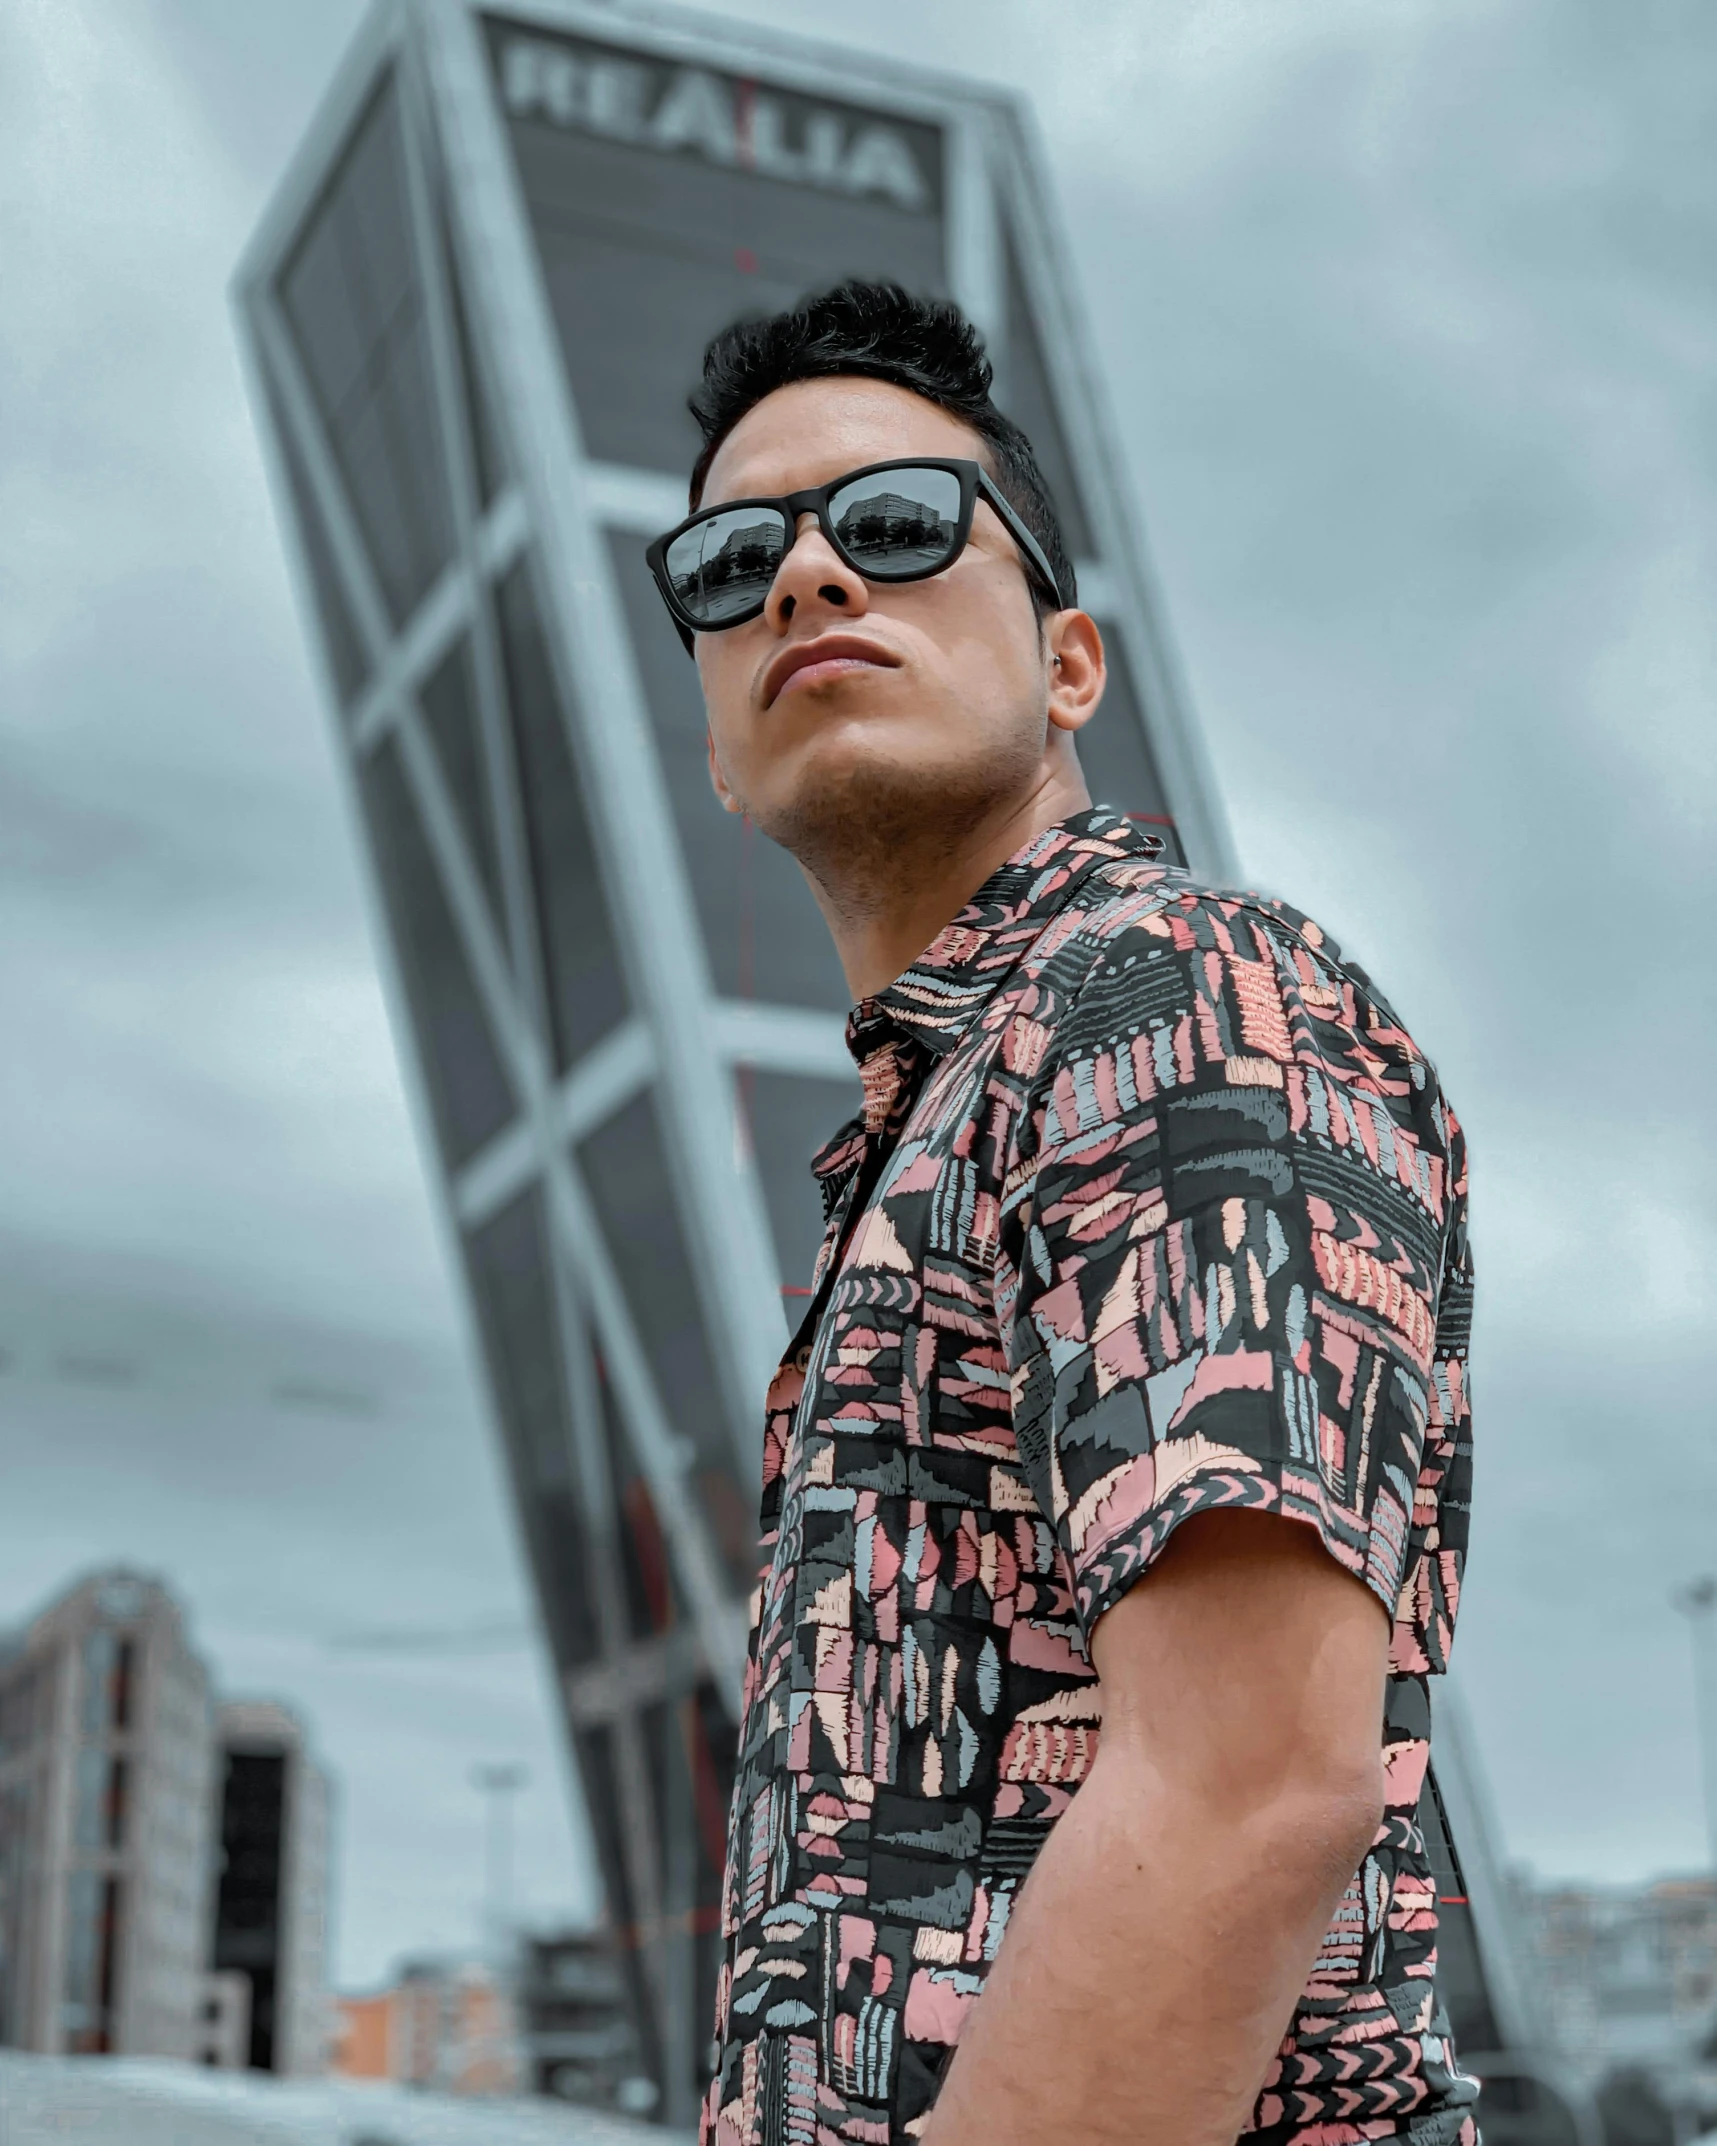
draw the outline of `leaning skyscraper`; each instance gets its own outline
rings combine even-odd
[[[711,331],[852,271],[955,295],[987,334],[1004,403],[1036,441],[1111,656],[1110,698],[1081,747],[1095,795],[1156,822],[1204,874],[1229,869],[1221,810],[1161,636],[1141,547],[1024,114],[974,86],[683,13],[581,0],[388,0],[370,15],[266,216],[239,277],[239,309],[303,597],[369,858],[400,1032],[471,1303],[638,2027],[665,2118],[688,2117],[711,2011],[721,1857],[755,1526],[761,1397],[786,1332],[782,1298],[806,1283],[819,1226],[807,1155],[854,1107],[841,975],[796,867],[709,796],[696,680],[643,567],[647,537],[681,518],[696,435],[683,403]]]

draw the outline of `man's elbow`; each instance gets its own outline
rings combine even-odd
[[[1176,1767],[1170,1754],[1153,1757],[1118,1738],[1102,1747],[1091,1784],[1105,1805],[1117,1808],[1123,1830],[1157,1832],[1180,1843],[1180,1851],[1217,1857],[1249,1887],[1291,1893],[1308,1903],[1337,1899],[1376,1840],[1386,1803],[1381,1746],[1343,1736],[1331,1739],[1296,1737],[1214,1753],[1207,1745],[1192,1766]]]
[[[1339,1897],[1376,1840],[1385,1805],[1381,1756],[1367,1760],[1338,1760],[1308,1768],[1257,1807],[1250,1828],[1258,1862],[1291,1881],[1311,1898]]]

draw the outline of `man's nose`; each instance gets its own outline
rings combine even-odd
[[[765,619],[775,631],[784,633],[792,621],[813,606],[848,618],[862,614],[868,606],[868,584],[839,556],[824,534],[814,513],[800,515],[793,544],[779,566],[766,604]]]

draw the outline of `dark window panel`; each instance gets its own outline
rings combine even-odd
[[[82,1731],[86,1737],[99,1738],[110,1727],[112,1686],[118,1655],[118,1635],[108,1627],[98,1626],[87,1635],[82,1652]]]
[[[695,2016],[700,2021],[713,2017],[714,1987],[719,1965],[719,1927],[727,1816],[731,1801],[735,1737],[734,1727],[712,1684],[706,1681],[692,1694],[675,1703],[672,1726],[677,1765],[684,1771],[680,1823],[689,1833],[691,1876],[689,1910],[694,1949],[693,1973]],[[704,2077],[700,2048],[700,2080]]]
[[[282,1873],[285,1823],[286,1761],[280,1752],[229,1750],[220,1809],[221,1858],[211,1962],[216,1969],[243,1971],[251,1980],[249,2066],[265,2071],[274,2069],[278,1980],[282,1934]]]
[[[111,1726],[118,1730],[126,1730],[132,1725],[133,1689],[136,1673],[137,1644],[132,1637],[121,1637],[117,1648],[113,1680],[110,1694]]]
[[[538,1482],[533,1488],[520,1484],[517,1501],[540,1609],[555,1662],[564,1670],[594,1662],[601,1654],[602,1642],[593,1595],[598,1580],[590,1549],[591,1523],[580,1498],[570,1484],[555,1486]]]
[[[723,811],[711,788],[707,765],[705,716],[699,682],[644,563],[646,538],[614,531],[609,537],[613,565],[641,675],[662,771],[700,919],[715,989],[723,995],[846,1012],[850,999],[827,927],[796,862],[752,824]]]
[[[395,318],[376,354],[372,389],[358,394],[326,419],[329,442],[360,525],[391,617],[400,626],[410,617],[452,555],[452,530],[423,318],[416,308]]]
[[[570,1487],[577,1480],[559,1327],[556,1285],[542,1189],[534,1184],[487,1221],[466,1233],[466,1254],[484,1340],[503,1407],[504,1427],[520,1484],[553,1491]]]
[[[662,1827],[663,1911],[677,1939],[675,1959],[669,1971],[681,1980],[681,2001],[689,2007],[696,1999],[699,1977],[700,1908],[707,1909],[694,1776],[697,1720],[694,1702],[689,1695],[653,1703],[642,1710],[640,1722],[645,1758]],[[704,2072],[697,2053],[706,2039],[705,2024],[710,2015],[701,2013],[686,2022],[697,2048],[683,2047],[679,2059],[692,2073],[691,2086],[701,2084]]]
[[[718,1905],[725,1862],[726,1825],[737,1762],[737,1729],[727,1704],[713,1680],[699,1685],[693,1704],[694,1779],[697,1790],[698,1833],[705,1888],[703,1901]]]
[[[743,1066],[735,1075],[767,1211],[783,1284],[790,1289],[807,1289],[823,1232],[820,1194],[810,1169],[810,1158],[861,1105],[857,1082],[817,1079]],[[785,1305],[789,1328],[797,1326],[803,1306],[790,1296]]]
[[[496,615],[507,679],[521,795],[547,983],[555,1062],[563,1071],[627,1014],[628,998],[600,878],[588,813],[551,670],[527,561],[521,560],[497,587]]]
[[[717,1820],[713,1843],[719,1850],[724,1838],[727,1809],[731,1799],[731,1767],[724,1769],[710,1749],[707,1722],[708,1710],[700,1697],[698,1714],[700,1747],[694,1754],[698,1800],[700,1884],[693,1920],[695,1938],[694,2017],[701,2021],[715,2017],[717,1985],[725,1950],[720,1933],[720,1868],[711,1876],[710,1812]],[[714,2039],[699,2042],[697,2053],[697,2081],[700,2093],[708,2085]],[[732,1731],[722,1724],[725,1741],[732,1742]],[[719,1787],[724,1776],[729,1781],[725,1794]]]
[[[624,1951],[629,1938],[636,1943],[637,1905],[632,1894],[622,1815],[624,1800],[615,1773],[614,1737],[611,1728],[594,1724],[574,1731],[589,1824],[599,1849],[599,1858],[608,1892],[608,1906]]]
[[[1167,842],[1165,860],[1180,865],[1186,861],[1145,732],[1130,669],[1119,633],[1105,636],[1108,680],[1104,698],[1093,718],[1077,737],[1078,753],[1092,799],[1128,814]]]
[[[399,958],[440,1145],[449,1166],[456,1169],[513,1117],[514,1101],[411,798],[395,740],[387,738],[360,768],[360,792]]]
[[[404,622],[427,583],[418,584],[414,558],[419,543],[411,522],[417,479],[402,465],[379,397],[367,396],[353,401],[325,425],[329,445],[368,560],[388,615],[396,627]]]
[[[117,1875],[109,1875],[103,1880],[99,1984],[99,2000],[105,2025],[102,2046],[104,2051],[112,2051],[118,2006],[119,1964],[122,1952],[122,1905],[128,1889]]]
[[[279,280],[280,297],[385,601],[396,624],[407,619],[452,554],[452,523],[434,406],[421,284],[411,252],[397,89],[389,76],[367,109]]]
[[[439,416],[436,404],[428,324],[420,309],[397,316],[382,360],[387,369],[378,382],[373,404],[380,416],[389,466],[404,516],[403,527],[391,541],[400,564],[394,571],[398,589],[389,589],[396,616],[403,624],[453,555],[453,531]]]
[[[758,1568],[759,1508],[756,1483],[743,1484],[724,1457],[694,1470],[693,1489],[698,1508],[710,1527],[716,1546],[747,1593],[756,1582]]]
[[[287,430],[280,410],[272,395],[273,423],[291,495],[294,518],[309,575],[324,646],[338,697],[343,706],[349,706],[369,676],[369,665],[335,563],[326,530],[298,452]]]
[[[338,171],[311,216],[277,287],[311,393],[320,412],[337,410],[358,388],[379,328],[365,305],[366,292],[351,290],[341,220],[350,218],[349,185]]]
[[[686,1902],[671,1895],[676,1875],[674,1868],[675,1835],[684,1821],[687,1783],[676,1734],[677,1701],[669,1700],[647,1704],[639,1710],[640,1737],[651,1798],[661,1832],[662,1873],[665,1911],[671,1916],[684,1912]]]
[[[624,1425],[605,1365],[597,1359],[603,1429],[617,1518],[617,1542],[627,1637],[635,1639],[647,1637],[679,1622],[684,1614],[656,1503]]]
[[[624,1843],[628,1809],[617,1767],[614,1731],[604,1726],[577,1728],[573,1735],[587,1814],[604,1883],[616,1954],[625,1981],[641,2066],[651,2077],[662,2077],[663,2054],[657,2036],[658,2017],[653,1994],[644,1977],[640,1904],[633,1893]],[[659,1841],[653,1813],[649,1816],[650,1831]]]
[[[109,1759],[104,1810],[105,1845],[113,1851],[125,1847],[129,1818],[129,1762],[125,1757],[116,1755]]]
[[[492,918],[499,924],[504,914],[492,799],[481,734],[470,638],[461,636],[419,690],[423,718],[431,736],[475,866],[487,894]]]
[[[741,314],[774,312],[793,302],[808,282],[833,280],[743,273],[727,261],[689,260],[576,226],[557,225],[537,230],[549,295],[579,414],[585,449],[596,460],[667,471],[677,478],[688,475],[702,443],[684,402],[696,381],[702,350],[714,332]]]
[[[506,466],[486,380],[477,358],[462,280],[443,208],[440,225],[444,271],[451,304],[468,426],[480,504],[486,508],[497,496],[505,480]]]
[[[465,1259],[522,1525],[556,1660],[565,1668],[594,1660],[602,1647],[593,1591],[600,1577],[588,1543],[592,1521],[580,1498],[542,1194],[535,1186],[465,1238]]]
[[[703,1313],[683,1238],[653,1095],[642,1092],[580,1145],[577,1156],[598,1215],[604,1238],[670,1423],[693,1444],[699,1466],[716,1474],[732,1474],[730,1436],[703,1321]],[[735,1584],[748,1589],[755,1577],[747,1558],[734,1573]]]
[[[72,1831],[74,1848],[93,1852],[105,1845],[105,1794],[107,1785],[108,1755],[100,1745],[84,1745],[77,1751],[75,1767],[75,1805]]]
[[[734,1798],[734,1774],[738,1768],[738,1727],[718,1686],[706,1678],[698,1688],[698,1732],[705,1754],[700,1766],[708,1765],[708,1778],[700,1795],[700,1819],[698,1831],[710,1877],[719,1888],[728,1852],[728,1807]]]
[[[1007,242],[1005,407],[1008,414],[1025,430],[1033,445],[1036,459],[1056,506],[1066,548],[1075,559],[1094,555],[1095,545],[1074,472],[1043,347],[1011,239]]]
[[[0,1686],[0,1761],[14,1757],[28,1748],[36,1734],[38,1711],[38,1678],[34,1672],[26,1670],[16,1673],[10,1681]]]
[[[40,1855],[32,1856],[33,1783],[28,1773],[0,1787],[0,1898],[6,1903],[6,1944],[0,1948],[0,2046],[18,2046],[27,2031],[26,2007],[34,1982],[34,1943],[36,1939],[36,1912],[42,1878]]]
[[[373,104],[373,121],[358,128],[347,186],[349,216],[340,228],[348,269],[361,278],[365,301],[373,318],[388,318],[415,298],[418,278],[413,252],[400,101],[396,80],[388,74]]]
[[[417,277],[410,240],[397,87],[391,74],[385,76],[353,129],[346,152],[335,165],[280,276],[280,289],[317,402],[326,411],[336,410],[364,389],[379,343],[392,319],[418,302]]]
[[[888,275],[915,289],[941,293],[947,284],[942,220],[871,200],[860,200],[522,120],[512,130],[522,181],[587,449],[599,459],[687,474],[701,442],[684,405],[708,338],[741,314],[768,312],[847,273]]]
[[[68,1935],[62,2018],[65,2052],[74,2055],[112,2054],[118,1999],[118,1966],[121,1953],[122,1882],[118,1877],[87,1869],[75,1869],[68,1878]]]

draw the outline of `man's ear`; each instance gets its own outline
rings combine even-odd
[[[1094,620],[1085,612],[1069,608],[1050,616],[1045,627],[1049,668],[1049,721],[1054,728],[1070,733],[1080,730],[1096,711],[1106,686],[1106,667],[1101,634]]]
[[[745,809],[742,803],[732,791],[721,768],[717,757],[712,733],[706,729],[706,744],[709,773],[712,787],[724,810],[731,815],[742,815]]]

